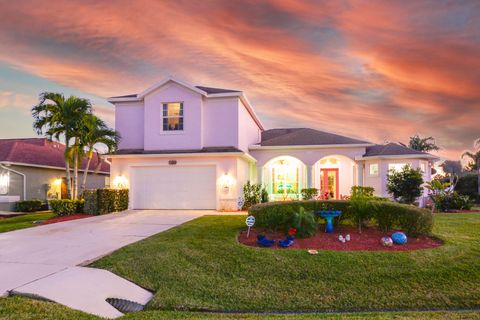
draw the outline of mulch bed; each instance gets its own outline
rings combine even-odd
[[[409,251],[413,250],[434,248],[444,244],[441,240],[425,236],[421,236],[416,238],[408,237],[408,242],[404,245],[397,245],[395,244],[391,247],[385,247],[380,243],[380,239],[385,236],[391,236],[394,231],[387,232],[383,232],[375,228],[364,228],[360,234],[356,227],[348,226],[339,226],[335,228],[334,233],[330,234],[323,232],[324,227],[320,226],[319,230],[313,237],[301,239],[297,238],[292,246],[285,249],[311,249],[323,250],[346,251]],[[284,233],[278,233],[268,232],[252,228],[247,239],[247,230],[242,230],[238,237],[238,241],[246,246],[259,247],[256,241],[258,233],[265,234],[268,239],[280,240],[285,238]],[[345,243],[340,242],[338,238],[341,233],[345,238],[345,234],[350,234],[351,240]],[[277,240],[274,246],[266,249],[284,249],[278,246]]]
[[[93,217],[93,215],[85,214],[74,214],[76,215],[60,216],[46,220],[40,223],[42,225],[44,225],[56,223],[66,221],[81,219],[86,218]]]

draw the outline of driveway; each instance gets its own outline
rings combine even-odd
[[[6,296],[10,292],[41,296],[79,309],[109,317],[120,316],[113,311],[107,312],[93,312],[89,307],[85,308],[70,304],[65,299],[66,290],[88,285],[100,285],[98,278],[119,278],[117,287],[124,291],[136,291],[134,285],[105,271],[88,268],[77,268],[87,264],[122,247],[206,214],[218,214],[214,211],[178,210],[135,210],[42,226],[5,233],[0,233],[0,296]],[[115,283],[105,282],[102,287],[109,288],[101,299],[114,296]],[[138,289],[137,300],[149,300],[149,294]],[[86,288],[86,296],[91,295],[92,288]],[[72,296],[68,299],[84,299]],[[134,301],[134,297],[126,297]],[[98,275],[103,271],[105,275]],[[91,277],[91,284],[87,279]],[[119,294],[116,298],[123,298]],[[84,280],[79,282],[76,278]],[[146,301],[136,301],[141,303]]]

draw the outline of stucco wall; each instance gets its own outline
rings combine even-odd
[[[239,133],[238,148],[244,152],[248,152],[249,146],[260,142],[261,138],[261,131],[260,129],[240,99],[238,99],[238,121]]]
[[[134,103],[118,103],[115,107],[115,124],[116,130],[120,133],[121,137],[119,145],[119,149],[143,149],[144,145],[144,109],[143,102],[136,102]]]
[[[238,147],[238,143],[239,129],[237,109],[238,109],[238,97],[234,97],[230,98],[219,98],[205,99],[203,107],[203,124],[202,128],[203,134],[203,146],[208,147],[229,146]]]
[[[201,132],[202,116],[202,95],[175,83],[169,83],[147,95],[144,99],[145,110],[144,115],[144,150],[170,150],[193,149],[202,149],[202,136]],[[163,131],[162,122],[162,105],[169,102],[183,102],[184,122],[184,131]]]

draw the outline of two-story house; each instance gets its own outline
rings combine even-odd
[[[301,189],[312,187],[319,189],[321,196],[338,199],[349,194],[352,185],[365,185],[374,187],[377,195],[387,196],[386,181],[388,170],[402,168],[406,163],[422,170],[426,181],[430,180],[432,162],[438,158],[427,153],[419,152],[397,144],[378,145],[365,141],[307,128],[287,128],[266,130],[242,91],[196,86],[170,77],[138,94],[113,97],[108,100],[115,105],[116,128],[122,136],[118,151],[110,156],[112,182],[114,186],[130,188],[130,207],[134,209],[202,209],[237,210],[237,198],[242,195],[242,188],[247,181],[264,184],[272,201],[298,197]]]

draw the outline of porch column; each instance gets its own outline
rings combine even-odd
[[[306,183],[306,187],[309,188],[313,188],[313,166],[311,165],[306,165]]]
[[[257,184],[263,184],[263,171],[264,167],[263,165],[261,166],[257,166]]]
[[[357,170],[357,185],[359,186],[363,186],[363,163],[358,163],[356,164]]]

